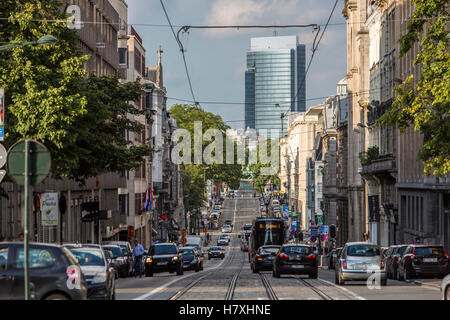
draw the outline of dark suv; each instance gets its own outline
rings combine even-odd
[[[72,254],[64,247],[57,245],[38,243],[29,243],[29,272],[31,285],[30,288],[31,298],[38,300],[44,299],[49,300],[87,299],[87,286],[85,277],[78,262]],[[24,246],[23,242],[6,242],[0,244],[0,299],[22,300],[25,296],[24,289]]]
[[[450,259],[442,245],[409,245],[405,251],[399,262],[398,269],[398,280],[405,280],[424,275],[436,277],[448,275]]]
[[[164,272],[169,272],[171,273],[176,272],[178,276],[183,274],[183,259],[182,254],[174,243],[160,243],[154,245],[149,251],[144,264],[145,276],[150,277],[155,273]]]
[[[281,274],[308,274],[310,278],[317,279],[318,275],[318,265],[316,256],[310,246],[305,245],[289,244],[284,244],[280,249],[273,263],[273,277],[279,278]]]

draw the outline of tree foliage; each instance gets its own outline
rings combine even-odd
[[[79,39],[75,32],[69,29],[65,22],[54,22],[66,19],[60,0],[36,0],[32,1],[6,0],[0,2],[1,17],[9,20],[0,20],[0,43],[21,43],[35,41],[45,35],[51,35],[59,39],[56,44],[19,47],[5,51],[0,51],[0,87],[5,88],[6,104],[5,116],[6,124],[5,128],[6,148],[23,138],[38,140],[45,144],[51,153],[52,159],[52,174],[56,177],[69,177],[82,182],[87,178],[108,172],[126,170],[136,167],[141,163],[142,156],[151,153],[147,146],[131,146],[122,135],[123,130],[140,132],[143,127],[125,117],[126,113],[140,113],[128,101],[139,100],[142,89],[138,83],[120,84],[117,76],[105,76],[99,77],[87,74],[83,67],[90,57],[81,54],[79,46]]]
[[[397,96],[391,109],[380,118],[378,122],[398,127],[401,132],[412,126],[424,135],[424,145],[420,150],[417,158],[423,161],[426,174],[431,175],[442,176],[450,172],[450,57],[449,42],[446,37],[448,33],[447,23],[450,0],[413,0],[415,7],[413,14],[408,26],[408,32],[400,40],[401,47],[400,56],[406,54],[416,43],[420,41],[420,48],[413,64],[421,67],[421,73],[417,80],[411,74],[401,85],[396,88]]]
[[[236,147],[234,143],[235,153],[234,151],[235,160],[233,164],[226,164],[226,130],[231,128],[225,124],[220,116],[206,111],[195,105],[178,104],[172,106],[169,111],[176,119],[178,128],[187,129],[191,136],[191,160],[193,163],[194,145],[194,121],[201,121],[203,134],[209,129],[217,129],[222,132],[223,140],[223,155],[222,164],[215,163],[207,165],[206,163],[198,164],[183,164],[183,183],[185,196],[191,197],[185,205],[188,210],[192,209],[201,205],[204,197],[205,180],[210,179],[218,182],[222,182],[232,189],[238,189],[239,187],[242,174],[242,166],[236,163],[237,156]],[[202,153],[211,142],[202,140]],[[192,182],[199,185],[191,186]],[[202,179],[198,178],[201,174]],[[189,191],[188,195],[186,191]]]

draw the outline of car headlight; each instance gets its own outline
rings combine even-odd
[[[152,263],[152,258],[146,258],[145,262],[148,263]]]
[[[171,259],[174,261],[178,261],[179,258],[176,256]]]
[[[102,283],[106,282],[107,275],[105,274],[107,273],[97,273],[93,279],[92,283]]]

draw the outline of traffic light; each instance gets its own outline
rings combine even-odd
[[[330,238],[335,239],[336,237],[336,226],[334,225],[330,225],[329,228],[329,234]]]

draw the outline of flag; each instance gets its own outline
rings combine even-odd
[[[153,205],[152,191],[151,187],[148,188],[145,194],[144,209],[146,211],[152,211]]]

